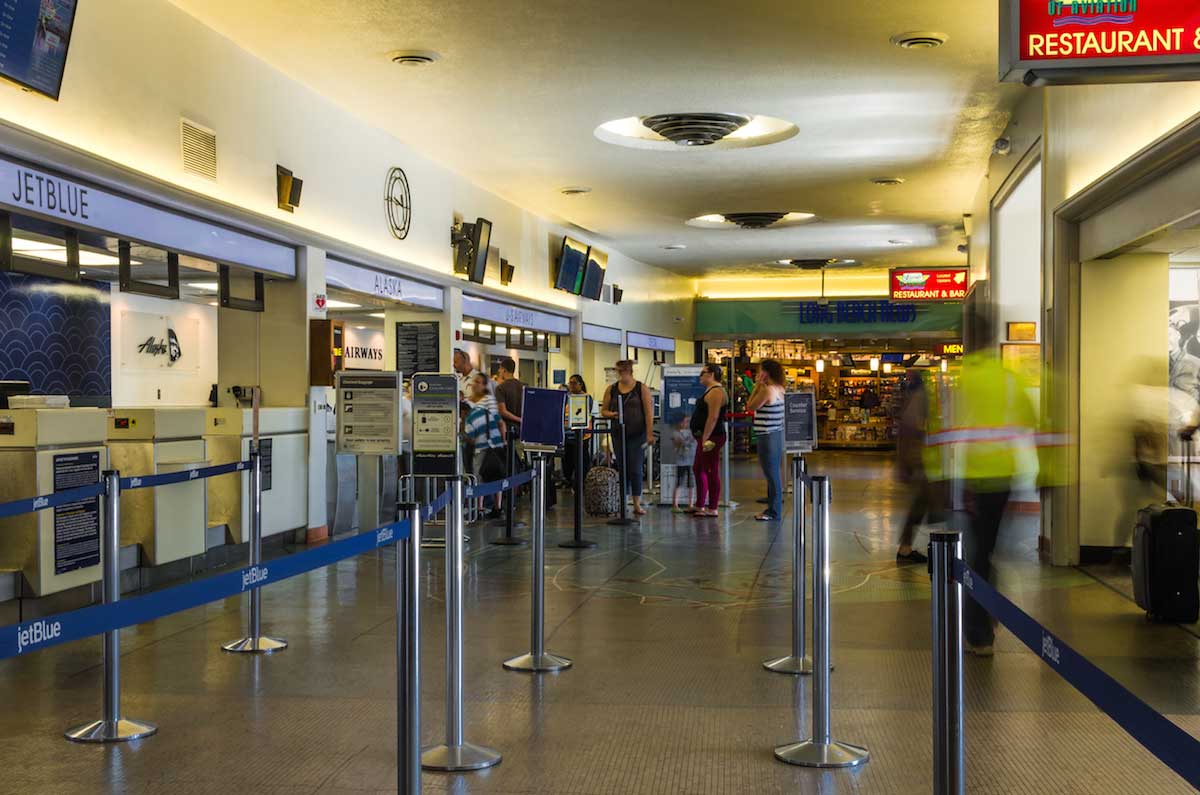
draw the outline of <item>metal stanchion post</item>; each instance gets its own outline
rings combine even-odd
[[[573,431],[577,437],[574,482],[575,490],[573,510],[573,538],[560,543],[558,547],[565,548],[582,549],[595,548],[597,544],[582,537],[583,510],[585,483],[585,430],[580,430]]]
[[[409,538],[399,542],[396,548],[397,668],[397,791],[403,795],[421,795],[421,773],[420,636],[420,545],[422,522],[420,505],[407,503],[399,507],[408,516],[410,525]]]
[[[288,644],[286,640],[261,636],[261,609],[262,597],[261,588],[254,587],[250,592],[249,623],[247,636],[224,645],[223,650],[234,653],[270,654],[286,648]],[[249,555],[250,568],[260,567],[262,562],[262,460],[258,450],[253,450],[250,455],[249,489],[252,510],[250,519],[251,533]]]
[[[811,479],[814,526],[814,643],[813,666],[813,737],[809,740],[780,746],[775,749],[775,757],[785,763],[807,767],[836,768],[857,766],[869,760],[869,752],[865,748],[832,740],[830,725],[830,591],[829,572],[830,564],[829,541],[830,486],[827,476],[815,476]]]
[[[515,520],[514,515],[517,492],[515,488],[504,495],[504,515],[503,524],[505,531],[503,536],[492,541],[493,545],[522,546],[529,542],[525,539],[513,536],[513,528],[525,526],[523,522]],[[516,474],[517,464],[517,429],[509,424],[507,431],[508,474],[511,478]]]
[[[535,454],[535,466],[532,541],[531,632],[531,652],[505,661],[502,666],[509,670],[529,672],[556,672],[572,666],[572,660],[545,651],[544,636],[544,557],[545,535],[545,503],[547,484],[547,453],[540,452]]]
[[[120,630],[112,630],[103,635],[103,691],[102,718],[67,730],[64,736],[70,741],[91,743],[109,743],[135,740],[155,734],[158,728],[150,723],[122,718],[120,704]],[[114,604],[120,600],[120,479],[117,471],[105,471],[103,475],[105,490],[103,499],[102,552],[102,583],[104,604]]]
[[[427,748],[421,755],[421,764],[424,769],[448,772],[479,770],[496,765],[501,761],[501,753],[489,748],[464,742],[463,669],[463,565],[464,553],[462,517],[463,486],[461,478],[455,477],[451,479],[452,496],[446,529],[446,661],[446,710],[445,743]]]
[[[805,490],[804,485],[807,475],[806,463],[801,453],[792,457],[793,505],[792,595],[792,636],[791,655],[765,659],[762,666],[773,672],[797,675],[807,675],[813,673],[812,660],[806,653],[806,600],[807,596],[805,522]]]
[[[953,579],[953,561],[961,556],[961,535],[955,532],[934,532],[930,534],[932,571],[933,705],[933,792],[937,795],[961,795],[965,792],[962,616],[963,596],[961,584]]]
[[[629,489],[627,464],[628,460],[627,440],[624,433],[624,424],[623,419],[617,419],[615,427],[610,423],[611,437],[615,446],[619,437],[620,441],[620,454],[618,458],[620,485],[619,514],[618,518],[608,521],[607,525],[618,526],[631,526],[637,522],[628,516],[627,501],[627,493]],[[618,400],[619,407],[623,404]]]
[[[726,441],[722,451],[722,506],[729,508],[736,508],[738,503],[731,501],[731,448],[734,443],[733,433],[734,429],[732,424],[727,419],[724,423],[726,434]]]

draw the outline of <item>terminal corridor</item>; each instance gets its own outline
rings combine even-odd
[[[547,648],[575,659],[574,669],[537,677],[504,671],[500,661],[529,648],[529,549],[486,545],[499,530],[472,527],[466,570],[466,740],[500,749],[504,762],[489,771],[463,775],[424,774],[428,792],[567,795],[929,792],[931,761],[929,585],[924,568],[895,566],[895,537],[904,499],[892,477],[890,456],[865,453],[818,453],[809,457],[812,471],[832,475],[833,738],[869,747],[872,760],[854,772],[820,772],[780,765],[770,754],[774,746],[808,736],[811,680],[765,672],[760,660],[788,649],[790,526],[752,522],[762,486],[749,462],[735,461],[735,511],[718,519],[692,519],[655,506],[637,528],[624,529],[589,520],[583,533],[600,547],[576,552],[556,547],[570,533],[570,492],[549,513],[546,558]],[[394,552],[388,548],[267,588],[264,629],[291,642],[287,651],[268,657],[224,655],[219,646],[242,633],[242,600],[230,599],[123,632],[124,713],[158,724],[158,736],[105,747],[64,744],[60,732],[99,709],[99,640],[83,641],[0,663],[0,729],[9,762],[3,792],[210,792],[243,788],[266,792],[372,792],[395,790]],[[1187,792],[1186,786],[1003,630],[993,659],[966,659],[967,786],[971,793]],[[1036,516],[1012,514],[999,552],[1000,590],[1152,705],[1191,732],[1198,732],[1196,663],[1200,646],[1193,629],[1149,625],[1121,590],[1075,568],[1049,568],[1036,561]],[[426,742],[438,742],[443,728],[443,560],[440,550],[423,550],[423,732]]]

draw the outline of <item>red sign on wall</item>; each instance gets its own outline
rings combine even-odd
[[[905,301],[947,301],[964,300],[968,285],[968,271],[964,268],[951,268],[949,269],[893,269],[890,273],[890,292],[892,300]]]
[[[1001,0],[1001,78],[1024,79],[1028,82],[1106,82],[1117,77],[1115,70],[1151,67],[1161,68],[1146,79],[1192,79],[1200,62],[1200,4],[1194,0]],[[1038,81],[1038,72],[1049,73],[1048,79]],[[1061,70],[1084,70],[1075,76]]]

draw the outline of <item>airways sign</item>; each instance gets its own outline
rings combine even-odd
[[[1001,0],[1000,77],[1005,80],[1023,81],[1030,85],[1154,81],[1195,79],[1200,73],[1200,4],[1193,0]]]

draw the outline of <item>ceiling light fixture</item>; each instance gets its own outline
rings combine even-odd
[[[26,258],[59,263],[67,263],[67,253],[64,245],[51,242],[18,237],[13,237],[12,242],[13,252]],[[113,255],[81,249],[79,253],[79,264],[83,266],[119,266],[119,259]],[[131,264],[140,265],[141,261],[131,260]]]
[[[362,308],[360,304],[353,303],[334,299],[326,299],[326,309],[357,309]]]
[[[890,39],[891,44],[904,49],[912,49],[919,50],[932,49],[942,46],[948,39],[947,34],[931,31],[909,31],[894,35]]]
[[[388,53],[389,59],[395,64],[408,67],[417,67],[430,65],[437,61],[441,58],[440,54],[431,50],[411,49],[413,50],[398,50]]]
[[[577,196],[589,194],[592,192],[592,188],[587,186],[566,186],[561,188],[560,189],[560,194],[567,196]]]
[[[219,292],[219,286],[218,282],[191,282],[186,284],[187,287],[197,290],[208,292]]]
[[[594,129],[594,136],[607,143],[634,148],[675,151],[709,147],[715,149],[745,148],[769,145],[789,139],[799,133],[796,125],[785,120],[768,116],[731,113],[690,113],[685,112],[626,117],[605,122]]]
[[[904,184],[905,180],[899,177],[876,177],[871,180],[872,183],[879,186],[888,187],[898,186],[899,185]]]
[[[664,138],[679,146],[690,147],[711,145],[721,140],[750,123],[751,117],[739,114],[719,113],[674,113],[648,116],[641,119],[643,125]]]
[[[684,250],[687,248],[686,244],[678,243],[673,243],[662,246],[663,249],[669,251],[677,251]]]
[[[889,239],[888,242],[890,245],[901,246],[905,246],[912,245],[912,241],[904,239]]]
[[[373,313],[368,313],[368,317],[384,319],[386,317],[385,313],[381,312],[377,312]]]
[[[814,221],[818,218],[814,213],[799,211],[756,211],[753,212],[717,213],[698,216],[687,221],[688,225],[702,228],[747,229],[759,230],[799,225]]]

